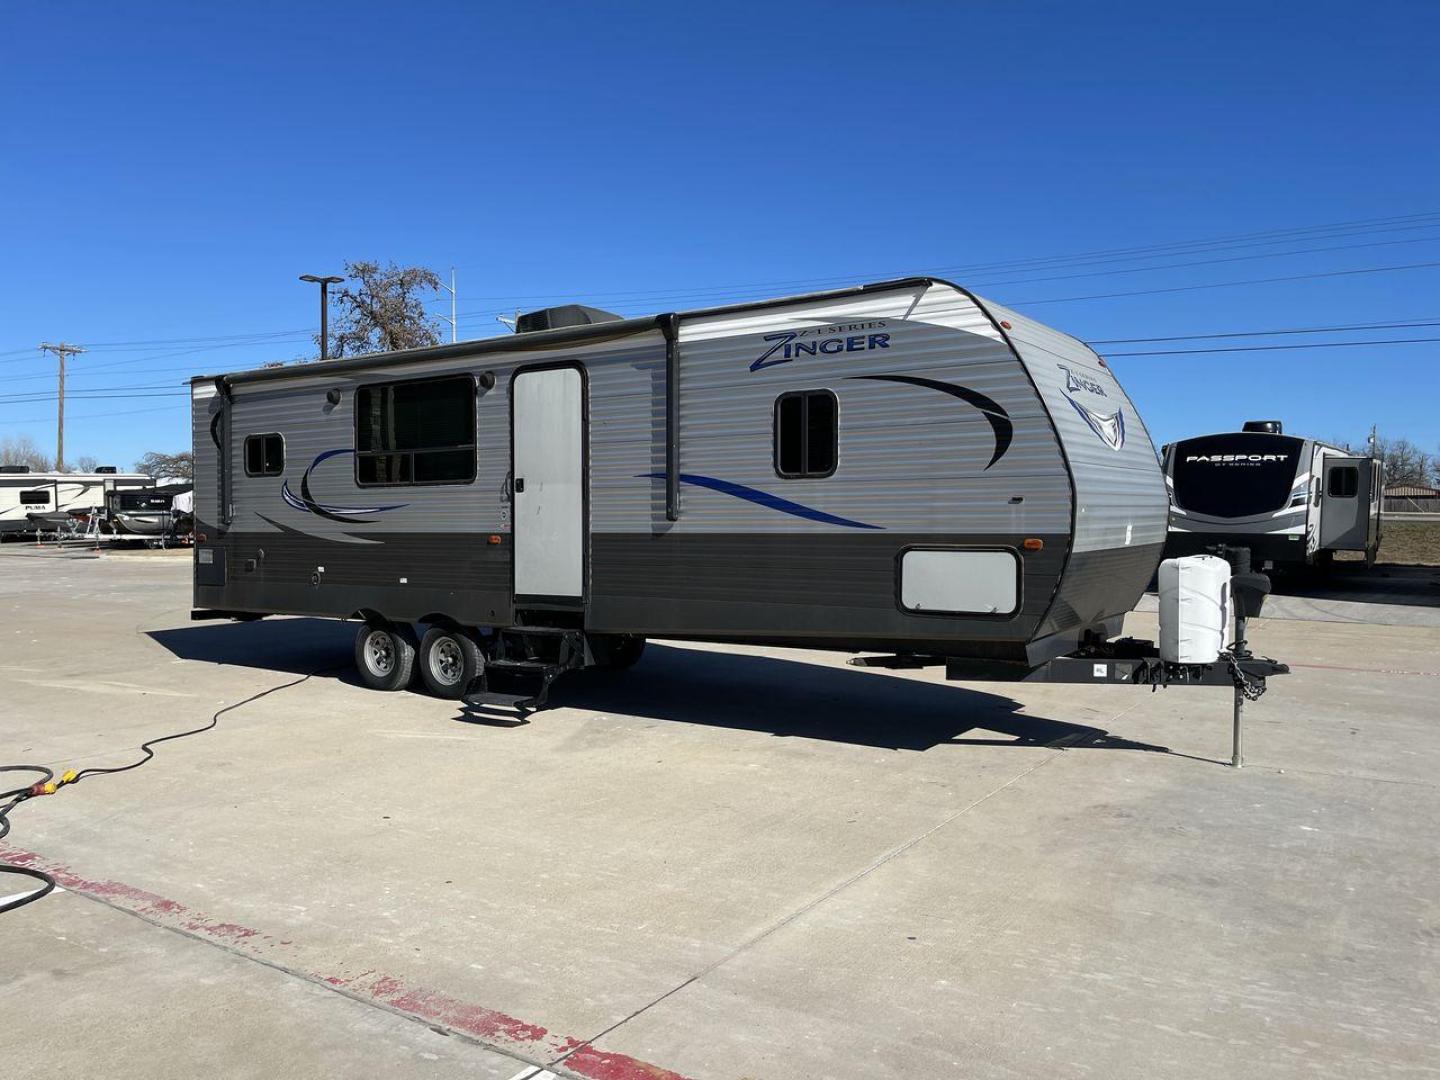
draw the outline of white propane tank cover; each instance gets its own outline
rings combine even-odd
[[[1219,557],[1206,555],[1169,559],[1162,562],[1158,572],[1159,600],[1160,654],[1163,661],[1175,663],[1201,664],[1214,662],[1225,647],[1230,621],[1230,590],[1231,568],[1227,561]]]

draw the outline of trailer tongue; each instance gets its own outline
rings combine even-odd
[[[1196,660],[1167,658],[1175,654],[1151,641],[1128,637],[1110,641],[1093,638],[1074,651],[1036,666],[974,659],[906,656],[854,658],[849,664],[864,667],[921,667],[944,662],[947,679],[980,682],[1031,682],[1117,684],[1164,689],[1174,686],[1229,686],[1233,689],[1232,766],[1243,767],[1243,718],[1245,702],[1258,700],[1266,691],[1268,678],[1289,673],[1288,665],[1251,653],[1246,638],[1248,620],[1259,615],[1272,585],[1267,575],[1251,572],[1249,551],[1239,547],[1225,552],[1234,571],[1212,595],[1197,598],[1214,605],[1206,620],[1227,629],[1233,611],[1234,641],[1227,647],[1213,650],[1213,654]],[[1160,611],[1162,640],[1190,629],[1184,603],[1167,604],[1163,596]],[[1207,560],[1211,557],[1201,556],[1194,559],[1167,560],[1161,567]]]

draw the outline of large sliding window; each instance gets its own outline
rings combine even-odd
[[[356,455],[357,484],[364,486],[471,483],[476,477],[476,390],[473,376],[462,375],[361,386],[355,392]]]

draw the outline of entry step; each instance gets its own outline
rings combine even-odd
[[[486,671],[502,672],[516,674],[528,674],[543,675],[560,669],[553,662],[544,660],[494,659],[486,662],[485,667]]]
[[[483,690],[467,694],[464,699],[466,704],[474,706],[496,706],[511,707],[523,712],[534,704],[534,694],[518,694],[489,690]]]

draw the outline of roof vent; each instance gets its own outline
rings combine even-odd
[[[97,466],[94,471],[97,474],[116,474],[118,471],[116,466],[110,465],[105,465],[101,466]]]
[[[0,465],[0,474],[27,474],[31,471],[30,466],[26,465],[10,464]]]
[[[1256,420],[1248,421],[1243,424],[1242,431],[1249,432],[1277,434],[1283,434],[1283,423],[1279,420]]]
[[[583,305],[564,305],[522,314],[516,318],[515,333],[527,333],[566,327],[572,327],[620,320],[622,316],[599,309]]]

